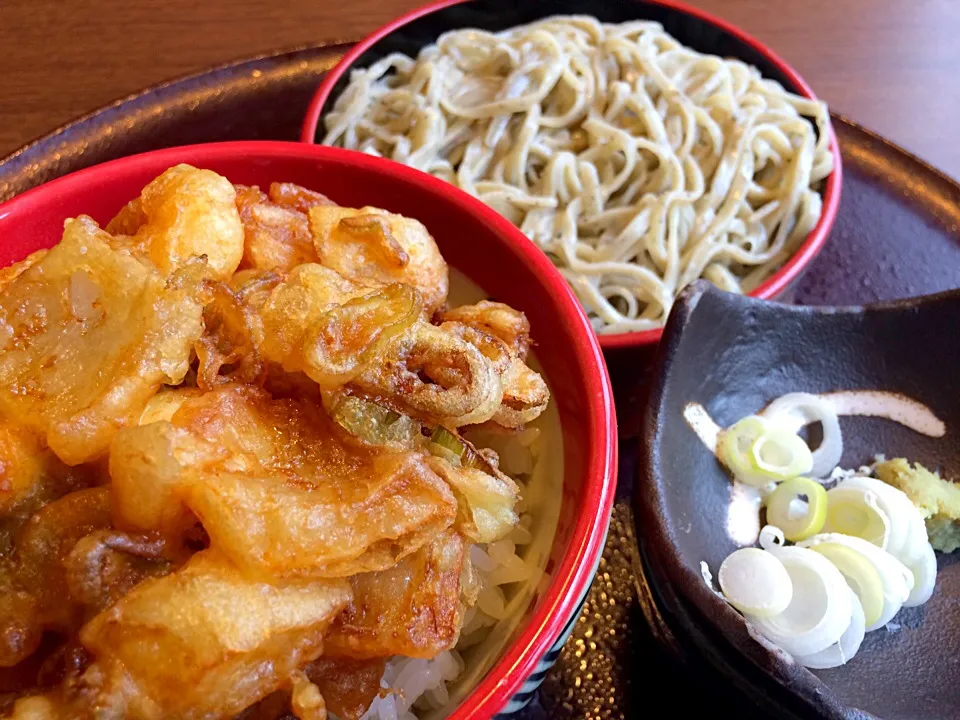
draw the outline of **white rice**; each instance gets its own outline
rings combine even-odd
[[[513,477],[520,487],[521,498],[518,504],[519,522],[507,537],[491,544],[470,546],[470,558],[479,577],[480,585],[476,605],[465,614],[461,635],[455,648],[428,660],[397,656],[387,663],[381,684],[385,692],[373,701],[362,720],[417,720],[428,715],[442,717],[450,702],[451,692],[465,673],[468,663],[475,664],[470,651],[483,642],[501,622],[517,618],[526,610],[532,589],[544,576],[537,563],[525,560],[525,548],[533,539],[533,515],[524,511],[527,505],[526,486],[540,453],[540,430],[532,426],[517,436],[484,435],[482,439],[472,438],[480,447],[488,447],[498,452],[501,470]]]

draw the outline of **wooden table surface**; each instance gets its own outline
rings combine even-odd
[[[0,157],[70,119],[151,84],[237,58],[272,50],[335,40],[355,40],[422,0],[163,0],[0,0]],[[800,72],[832,108],[895,141],[956,178],[960,172],[960,0],[688,0],[692,4],[726,18],[773,47]]]

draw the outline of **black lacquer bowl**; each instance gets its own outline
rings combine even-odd
[[[715,573],[725,556],[739,547],[726,531],[732,484],[724,470],[682,417],[685,404],[699,401],[722,427],[759,410],[774,398],[793,391],[821,392],[845,389],[875,389],[899,392],[927,405],[948,425],[945,437],[929,438],[888,420],[876,418],[841,418],[844,446],[841,467],[855,467],[870,462],[877,453],[919,461],[953,479],[960,477],[960,380],[956,360],[960,355],[960,291],[870,306],[834,308],[789,306],[720,292],[703,281],[686,289],[672,313],[657,358],[643,436],[638,497],[638,535],[668,622],[716,668],[774,717],[860,718],[873,716],[887,720],[960,718],[960,564],[955,556],[938,556],[939,570],[935,594],[925,606],[901,611],[891,626],[868,634],[857,656],[844,667],[814,673],[792,662],[785,654],[771,652],[751,637],[741,616],[711,592],[701,576],[700,563],[705,560]]]

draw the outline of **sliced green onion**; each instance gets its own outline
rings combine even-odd
[[[452,464],[479,470],[491,475],[496,475],[497,471],[490,461],[479,452],[466,440],[453,432],[439,426],[434,430],[427,448],[433,455],[443,458]]]
[[[377,445],[391,443],[397,443],[407,446],[412,446],[416,437],[419,433],[419,426],[411,419],[377,404],[355,396],[344,396],[337,403],[331,414],[333,419],[348,432],[365,441]]]
[[[817,422],[821,424],[823,433],[821,443],[812,454],[812,467],[800,474],[808,474],[818,478],[827,477],[840,461],[843,447],[842,436],[837,415],[832,403],[825,399],[808,393],[797,392],[785,395],[773,401],[762,413],[764,418],[791,432],[798,433],[802,427]]]
[[[765,487],[772,482],[779,482],[807,473],[813,465],[812,455],[807,445],[798,435],[760,416],[749,416],[740,420],[721,434],[718,449],[718,457],[731,471],[736,479],[755,487]]]
[[[850,661],[857,653],[865,636],[865,615],[861,604],[855,593],[851,590],[852,613],[850,624],[838,642],[822,651],[812,655],[796,657],[798,663],[812,669],[826,669],[841,666]]]
[[[462,457],[466,450],[466,447],[458,436],[439,425],[431,435],[431,442],[436,445],[454,454],[458,459]]]
[[[862,607],[866,626],[873,626],[881,618],[884,602],[884,593],[882,580],[874,565],[864,556],[848,546],[832,542],[826,542],[810,548],[821,554],[833,563],[841,573],[857,597]]]
[[[871,491],[876,495],[877,506],[886,515],[890,525],[889,536],[885,549],[905,565],[910,567],[923,557],[928,538],[923,518],[916,507],[905,493],[875,478],[855,476],[844,481],[836,487],[855,487]]]
[[[769,480],[761,478],[760,481],[750,482],[754,475],[753,467],[750,461],[750,450],[753,444],[767,429],[767,424],[765,420],[757,416],[749,416],[742,419],[721,433],[718,446],[718,459],[727,466],[735,478],[761,488],[768,484]]]
[[[788,541],[796,542],[816,534],[822,530],[828,511],[828,494],[820,483],[803,477],[797,477],[788,480],[779,485],[769,498],[767,506],[767,522],[780,528]],[[806,496],[806,501],[802,501],[802,496]]]
[[[904,603],[904,607],[912,607],[923,604],[932,596],[936,582],[937,568],[937,563],[933,547],[927,542],[921,559],[909,568],[914,576],[914,586],[908,598]]]
[[[718,577],[719,584],[725,598],[729,603],[746,615],[753,617],[771,617],[780,613],[789,605],[793,594],[793,586],[790,577],[782,563],[768,552],[755,548],[744,548],[731,553],[720,566]]]
[[[890,523],[888,517],[878,504],[876,494],[869,489],[845,485],[835,487],[826,493],[828,502],[826,521],[823,528],[823,532],[834,532],[861,538],[885,550],[890,532]]]
[[[811,655],[822,651],[839,641],[850,624],[852,614],[851,593],[843,577],[834,565],[821,555],[797,546],[773,548],[768,551],[785,566],[793,586],[793,595],[790,603],[784,611],[770,618],[750,618],[751,624],[767,638],[795,657]]]
[[[767,431],[759,436],[750,447],[750,462],[756,472],[774,481],[783,481],[809,472],[813,464],[812,454],[808,446],[797,434],[769,425]]]
[[[476,467],[475,456],[464,440],[454,433],[439,425],[432,434],[427,450],[433,455],[439,457],[456,466]]]
[[[785,543],[785,537],[783,531],[774,525],[766,524],[761,530],[758,537],[758,543],[762,549],[767,550],[784,547]]]
[[[455,466],[461,466],[461,457],[447,448],[432,442],[427,444],[427,449],[430,454],[434,456],[442,459]]]
[[[836,533],[821,533],[799,543],[798,547],[814,548],[823,543],[835,543],[845,546],[861,555],[874,566],[880,577],[883,588],[884,602],[880,617],[873,623],[867,623],[867,633],[882,627],[895,616],[909,596],[914,586],[914,577],[910,570],[888,552],[863,539]]]

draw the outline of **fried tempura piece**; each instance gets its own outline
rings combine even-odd
[[[0,566],[0,667],[12,667],[23,661],[37,649],[48,619],[43,616],[38,597],[23,586],[20,565],[13,556],[16,537],[28,534],[36,523],[29,521],[39,509],[42,513],[52,506],[47,504],[79,488],[85,487],[97,480],[97,473],[89,468],[71,468],[62,463],[33,433],[10,423],[0,421],[0,556],[4,557]],[[41,582],[40,588],[47,588],[46,584]]]
[[[432,457],[429,462],[435,471],[449,484],[458,500],[458,515],[455,527],[473,542],[484,543],[493,542],[507,535],[520,519],[515,510],[519,497],[519,489],[514,481],[494,467],[488,466],[487,470],[452,464],[441,457]]]
[[[0,668],[13,668],[26,659],[36,651],[42,640],[44,626],[39,614],[35,598],[28,592],[20,588],[16,578],[15,567],[9,562],[4,562],[0,567]]]
[[[325,656],[365,660],[402,655],[408,657],[430,658],[456,644],[461,626],[460,581],[468,546],[463,537],[456,531],[448,530],[392,568],[380,572],[357,575],[350,578],[354,598],[332,624],[326,640]]]
[[[253,577],[336,577],[388,567],[451,524],[457,512],[454,497],[420,453],[357,448],[341,441],[320,408],[292,400],[273,400],[265,393],[249,387],[227,386],[183,403],[169,421],[122,431],[113,446],[110,466],[115,515],[119,526],[139,530],[157,530],[176,537],[200,518],[213,546]]]
[[[189,399],[201,397],[205,393],[201,388],[180,386],[162,389],[148,401],[138,421],[138,425],[143,425],[164,420],[169,421],[180,406]]]
[[[52,450],[71,466],[102,456],[118,428],[136,423],[149,399],[162,383],[178,384],[187,371],[192,344],[201,336],[201,308],[188,288],[167,283],[158,273],[124,252],[110,248],[112,238],[87,217],[67,221],[63,241],[9,284],[0,295],[0,413],[43,434]]]
[[[164,556],[167,550],[167,543],[157,535],[134,535],[113,530],[103,529],[91,533],[80,539],[62,561],[69,598],[82,610],[84,619],[88,619],[116,602],[138,584],[147,578],[161,577],[169,573],[174,567],[173,560]]]
[[[53,699],[40,695],[18,699],[15,703],[11,715],[9,716],[10,720],[62,720],[65,716],[61,708]]]
[[[303,667],[305,674],[317,687],[322,695],[330,711],[343,720],[359,720],[382,689],[380,685],[387,659],[353,660],[346,658],[328,658],[323,656]]]
[[[302,670],[297,669],[292,672],[290,677],[291,687],[290,705],[293,716],[299,720],[327,720],[327,708],[325,699],[318,688]]]
[[[333,206],[321,206],[310,209],[310,228],[321,263],[345,276],[374,284],[405,283],[418,289],[423,298],[427,318],[446,302],[449,285],[448,268],[430,234],[420,222],[373,207],[366,207],[358,209]]]
[[[214,172],[181,164],[167,170],[144,188],[140,196],[129,203],[107,226],[108,233],[124,236],[118,239],[119,244],[129,247],[152,263],[164,275],[168,276],[194,258],[206,257],[208,270],[214,278],[227,280],[238,267],[244,252],[244,231],[236,203],[236,192],[230,182]]]
[[[111,524],[108,489],[104,486],[76,491],[46,505],[30,518],[17,538],[14,555],[5,566],[3,579],[6,607],[0,615],[8,630],[0,635],[0,665],[21,659],[34,650],[43,632],[49,630],[64,634],[75,632],[85,619],[117,599],[142,579],[167,572],[171,565],[160,557],[163,547],[158,541],[128,536],[108,529]]]
[[[11,422],[0,419],[0,555],[9,549],[13,537],[19,530],[23,522],[44,504],[95,481],[95,474],[85,468],[72,469],[59,460],[44,444],[37,434]]]
[[[211,539],[211,545],[220,549],[253,576],[284,577],[340,577],[389,566],[449,524],[454,504],[447,499],[449,492],[417,454],[404,456],[386,458],[372,464],[370,480],[354,474],[350,481],[319,482],[304,489],[280,478],[221,473],[206,477],[189,488],[184,502],[198,515]]]
[[[348,583],[341,580],[320,580],[270,585],[251,581],[232,565],[212,551],[201,551],[180,570],[168,576],[144,582],[85,626],[79,638],[97,659],[84,675],[88,707],[97,708],[100,719],[229,718],[284,684],[294,670],[321,655],[324,630],[352,597]]]
[[[317,264],[305,264],[297,267],[275,287],[260,311],[264,337],[261,350],[264,356],[290,372],[302,371],[325,390],[337,389],[357,375],[391,340],[415,323],[421,311],[421,300],[416,290],[406,285],[396,284],[375,288],[350,280],[330,269]]]
[[[271,183],[268,193],[270,201],[276,204],[302,213],[306,216],[312,208],[320,206],[336,206],[337,204],[325,195],[320,193],[292,183]]]
[[[440,317],[441,321],[457,322],[477,328],[503,341],[517,358],[525,362],[531,343],[529,322],[523,313],[505,304],[485,300],[469,305],[465,305],[444,311]]]
[[[372,363],[350,383],[350,388],[399,412],[428,424],[452,427],[481,423],[492,418],[501,404],[503,389],[495,368],[476,347],[455,334],[420,321],[388,345],[380,355],[376,363]]]
[[[198,362],[197,371],[197,383],[200,388],[207,389],[229,382],[256,383],[262,376],[264,368],[259,349],[262,344],[263,331],[259,317],[255,311],[241,300],[226,284],[218,283],[207,283],[207,302],[203,311],[204,333],[194,347]]]
[[[483,301],[473,305],[458,307],[440,314],[441,328],[459,335],[479,349],[495,365],[503,387],[502,403],[492,418],[493,422],[509,428],[518,428],[538,417],[549,403],[549,389],[540,375],[528,367],[525,362],[530,346],[529,324],[524,314],[504,304]]]
[[[32,253],[23,260],[14,264],[0,269],[0,292],[2,290],[25,271],[39,262],[44,258],[49,251],[48,249],[41,249]]]
[[[320,265],[300,265],[275,286],[259,311],[263,329],[262,355],[288,372],[302,372],[328,392],[348,384],[351,391],[370,398],[418,420],[455,427],[483,422],[493,417],[501,405],[502,387],[496,371],[476,347],[454,333],[444,331],[417,319],[420,314],[420,294],[409,285],[394,284],[372,289]]]
[[[244,228],[244,251],[241,269],[278,270],[288,271],[301,264],[317,262],[318,258],[309,228],[306,210],[275,203],[257,187],[236,186],[237,192],[236,202]],[[285,200],[289,196],[281,191],[281,195]],[[277,185],[270,188],[272,193]]]
[[[105,486],[75,492],[45,506],[29,520],[16,542],[17,580],[21,587],[30,593],[34,599],[39,620],[44,627],[67,631],[75,629],[78,609],[71,599],[68,590],[63,560],[81,538],[98,529],[110,527],[109,491]]]
[[[385,407],[359,397],[341,392],[324,392],[321,399],[325,410],[335,422],[335,429],[346,442],[365,448],[373,446],[397,451],[423,449],[428,442],[420,423],[407,416],[395,412]]]

